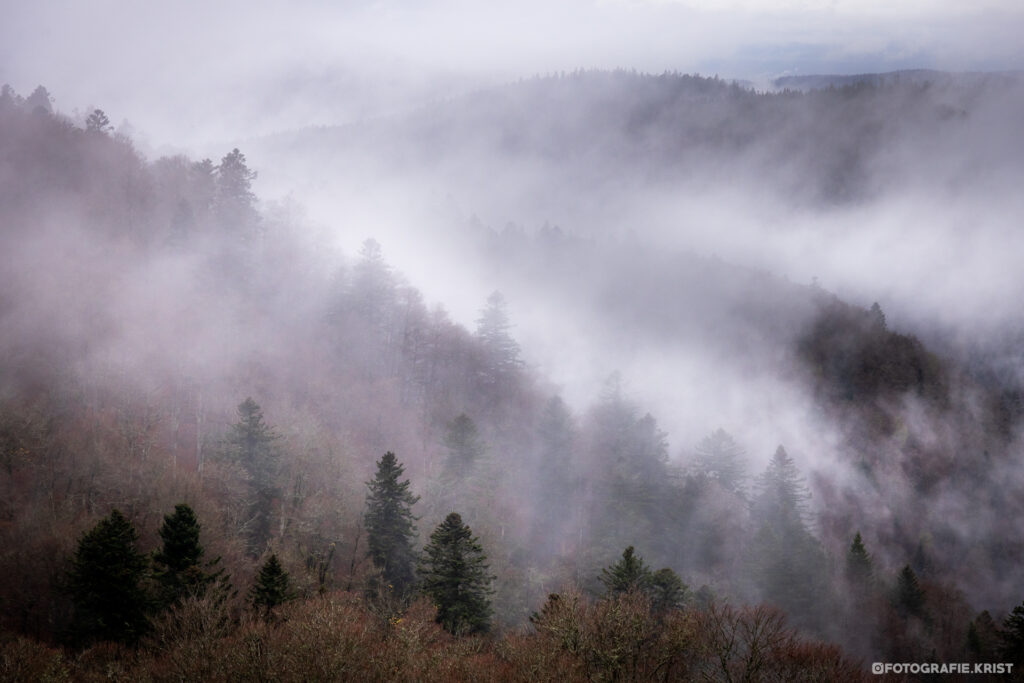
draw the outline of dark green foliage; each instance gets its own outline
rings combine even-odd
[[[694,465],[697,471],[716,481],[721,486],[727,490],[736,493],[741,492],[746,475],[744,462],[745,450],[726,432],[722,429],[718,429],[700,442],[695,449],[695,458]]]
[[[652,609],[656,612],[664,612],[682,607],[689,598],[689,589],[675,571],[667,567],[655,571],[650,578],[648,592],[651,598]]]
[[[1000,645],[998,649],[1001,658],[1005,661],[1014,663],[1018,669],[1024,666],[1024,603],[1013,608],[1004,621],[999,633]]]
[[[431,599],[437,608],[437,621],[449,632],[457,635],[486,632],[489,628],[492,611],[490,601],[492,576],[488,572],[485,555],[481,546],[459,514],[451,513],[432,533],[418,568],[423,593]]]
[[[894,605],[902,617],[913,616],[919,617],[923,616],[925,598],[924,593],[920,586],[917,576],[910,565],[905,565],[898,575],[893,599]]]
[[[847,554],[845,572],[846,579],[854,589],[862,591],[867,589],[873,584],[874,574],[873,562],[864,545],[859,530],[855,535]]]
[[[203,597],[211,585],[219,581],[226,583],[223,569],[216,569],[220,558],[207,563],[203,562],[204,550],[199,539],[200,525],[191,507],[186,504],[177,504],[173,514],[165,516],[159,534],[163,542],[161,550],[154,554],[154,577],[159,587],[158,601],[163,608],[180,603],[186,597]]]
[[[635,591],[647,591],[651,580],[651,572],[640,556],[636,555],[633,546],[629,546],[624,551],[620,560],[607,568],[602,569],[600,579],[606,590],[606,595],[613,595]]]
[[[148,565],[146,557],[135,548],[138,534],[132,523],[116,509],[80,539],[68,578],[68,585],[75,608],[74,622],[72,628],[74,641],[81,643],[96,640],[134,644],[148,630],[147,611],[150,602],[141,584]]]
[[[290,576],[283,568],[275,554],[271,554],[260,569],[255,582],[250,592],[249,599],[254,608],[268,614],[275,607],[293,598],[290,586]]]
[[[265,423],[260,406],[250,396],[238,406],[239,421],[232,427],[228,442],[231,455],[241,464],[248,474],[252,497],[249,507],[248,534],[250,556],[259,556],[265,550],[271,535],[271,521],[273,502],[279,493],[276,483],[279,464],[277,451],[274,446],[277,436],[271,427]]]
[[[946,373],[939,359],[929,352],[917,338],[888,331],[885,318],[877,304],[869,311],[834,300],[823,301],[818,317],[810,331],[801,341],[800,352],[821,382],[820,386],[832,397],[846,401],[866,402],[878,397],[913,391],[942,405],[949,399]]]
[[[628,593],[644,593],[650,600],[651,609],[658,613],[662,613],[681,607],[689,597],[688,587],[673,569],[666,567],[652,572],[641,557],[636,554],[633,546],[629,546],[624,551],[619,561],[601,570],[600,581],[605,587],[605,596],[609,598]]]
[[[413,546],[416,529],[411,507],[420,499],[411,493],[409,480],[400,481],[405,468],[397,460],[394,453],[388,451],[377,464],[377,472],[374,479],[368,482],[367,509],[364,519],[367,531],[368,554],[382,573],[383,580],[400,596],[405,596],[413,584],[415,557]]]

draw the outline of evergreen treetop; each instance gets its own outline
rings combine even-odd
[[[905,565],[898,575],[894,598],[895,607],[900,614],[905,617],[909,615],[921,617],[923,614],[925,594],[921,588],[917,577],[910,565]]]
[[[202,597],[210,585],[219,580],[224,583],[225,592],[230,591],[222,569],[214,569],[219,562],[220,557],[204,564],[202,559],[205,552],[200,542],[200,525],[191,507],[184,503],[176,504],[173,514],[166,516],[158,532],[162,540],[162,548],[153,555],[154,576],[159,587],[159,601],[164,607],[173,605],[190,596]]]
[[[846,580],[854,586],[860,588],[866,588],[873,582],[874,576],[873,562],[864,545],[859,530],[855,535],[847,554],[845,572]]]
[[[1015,607],[1005,619],[999,633],[1001,644],[999,651],[1001,657],[1006,661],[1013,662],[1019,667],[1024,667],[1024,601],[1022,604]]]
[[[608,595],[612,595],[634,591],[647,591],[651,581],[651,572],[641,557],[635,554],[634,546],[628,546],[624,551],[620,560],[607,568],[602,569],[600,579],[605,588]]]
[[[383,579],[400,595],[404,595],[413,584],[415,558],[413,545],[416,529],[412,506],[420,499],[410,491],[410,480],[401,480],[405,468],[398,462],[395,453],[388,451],[377,464],[376,478],[368,482],[367,509],[364,518],[368,536],[368,554],[382,573]]]
[[[770,526],[783,531],[806,531],[805,521],[808,515],[807,505],[810,495],[804,480],[792,459],[780,444],[765,471],[757,481],[753,510],[755,517]]]
[[[137,550],[138,533],[132,523],[115,508],[110,514],[84,535],[79,541],[68,577],[68,585],[75,608],[73,631],[78,641],[105,640],[134,644],[148,629],[147,613],[149,606],[149,599],[141,583],[148,566],[147,557]]]
[[[724,430],[720,428],[703,439],[695,448],[695,459],[694,464],[697,470],[718,482],[726,490],[738,493],[742,490],[743,482],[746,476],[743,458],[747,452]]]
[[[452,512],[433,532],[425,549],[418,568],[423,593],[432,599],[438,610],[437,620],[448,632],[459,635],[485,632],[489,629],[492,612],[490,599],[493,576],[489,574],[483,549],[459,514]]]
[[[261,611],[265,614],[269,614],[273,608],[293,598],[290,586],[290,576],[280,563],[276,554],[271,554],[259,570],[255,583],[251,589],[249,599],[254,608]]]

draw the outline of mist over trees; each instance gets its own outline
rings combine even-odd
[[[475,670],[512,681],[539,670],[567,679],[787,679],[810,669],[826,680],[858,680],[858,661],[1020,661],[1020,496],[1020,384],[971,351],[902,330],[880,305],[862,306],[822,289],[705,256],[561,228],[493,230],[480,220],[456,227],[485,266],[528,284],[480,297],[474,330],[459,324],[406,280],[371,235],[356,254],[342,253],[283,205],[261,204],[246,156],[235,146],[217,163],[180,156],[146,160],[98,108],[77,122],[55,110],[43,87],[24,99],[6,87],[0,97],[0,458],[0,624],[5,661],[79,674],[91,667],[88,656],[61,664],[58,647],[173,677],[243,678],[257,669],[284,679],[335,675],[424,678],[431,656],[449,662],[451,679]],[[917,82],[764,95],[712,78],[615,72],[538,79],[480,95],[427,133],[429,116],[366,125],[412,127],[410,156],[465,147],[593,165],[592,188],[643,166],[655,184],[688,178],[710,148],[727,160],[713,175],[754,160],[766,166],[783,145],[818,181],[797,193],[795,202],[848,202],[883,191],[887,176],[867,172],[884,141],[927,120],[944,130],[965,118],[948,98],[973,112],[1007,81],[995,79],[937,93]],[[740,376],[781,404],[797,394],[812,416],[766,434],[762,423],[701,420],[696,436],[667,430],[680,416],[658,414],[635,381],[607,366],[603,388],[575,403],[533,363],[514,313],[515,294],[531,290],[575,309],[594,337],[687,352],[723,379]],[[788,127],[766,147],[756,141],[794,112],[838,135],[820,157]],[[570,117],[585,115],[613,134],[594,150]],[[565,106],[553,117],[528,117],[529,103],[548,95]],[[879,107],[907,110],[874,128],[861,117]],[[102,640],[137,649],[136,661],[102,653]],[[716,388],[671,375],[710,405]],[[364,650],[385,653],[373,661],[337,654]]]

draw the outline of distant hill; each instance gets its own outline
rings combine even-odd
[[[992,83],[1007,85],[1020,83],[1021,72],[950,72],[927,69],[913,69],[879,73],[847,74],[821,74],[778,77],[771,82],[776,90],[789,90],[804,91],[865,85],[875,87],[910,85],[974,86]]]

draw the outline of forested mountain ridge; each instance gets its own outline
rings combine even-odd
[[[488,172],[504,193],[514,193],[555,219],[561,208],[553,192],[587,192],[598,209],[641,190],[711,189],[724,182],[799,206],[844,205],[888,195],[904,189],[941,188],[948,190],[1019,172],[1014,162],[1018,141],[986,139],[987,133],[1020,112],[1024,104],[1019,74],[979,74],[970,79],[937,72],[914,78],[861,79],[839,87],[807,90],[756,91],[721,79],[674,73],[655,75],[624,71],[577,71],[488,88],[406,113],[334,127],[307,128],[248,142],[291,179],[345,177],[350,170],[367,168],[418,178],[426,172],[457,197],[478,190],[471,172],[485,159],[502,160]],[[468,196],[463,198],[474,211],[488,211]],[[543,169],[544,184],[537,182],[537,169]],[[477,200],[494,199],[483,193]]]
[[[954,462],[949,450],[978,443],[973,433],[929,441],[924,431],[936,422],[1007,421],[980,455],[954,463],[996,498],[1013,492],[992,483],[1012,465],[1015,412],[984,412],[997,403],[985,385],[961,386],[960,370],[912,338],[887,329],[882,312],[851,306],[822,291],[700,257],[669,255],[649,265],[651,298],[672,269],[705,283],[732,285],[711,300],[735,303],[720,319],[750,325],[745,340],[692,326],[707,310],[668,307],[663,317],[614,299],[615,286],[597,287],[599,307],[678,341],[683,331],[725,344],[767,343],[795,384],[809,380],[826,419],[850,429],[837,450],[864,461],[862,480],[837,481],[773,443],[752,445],[709,424],[708,437],[675,459],[656,418],[638,406],[614,376],[582,415],[573,412],[522,359],[500,294],[484,301],[475,333],[453,323],[389,267],[378,243],[368,239],[357,258],[344,258],[310,235],[288,206],[260,206],[251,186],[256,175],[236,148],[215,162],[179,157],[145,161],[97,115],[83,126],[9,95],[0,105],[0,210],[3,216],[0,321],[3,574],[2,612],[5,643],[18,634],[51,643],[69,642],[79,605],[61,588],[83,533],[118,509],[138,527],[140,548],[157,548],[159,520],[184,499],[196,510],[210,557],[219,556],[235,587],[264,586],[287,568],[299,596],[332,595],[291,607],[284,625],[252,624],[207,640],[209,659],[227,668],[239,638],[301,642],[296,623],[375,623],[383,629],[378,644],[402,653],[413,623],[428,646],[501,674],[529,659],[522,638],[539,638],[554,659],[540,664],[582,679],[622,671],[602,633],[624,634],[623,613],[643,625],[632,666],[667,667],[682,679],[714,658],[677,659],[691,633],[782,622],[776,612],[722,606],[721,598],[778,604],[805,633],[840,641],[855,654],[974,656],[963,632],[978,619],[950,581],[947,561],[964,542],[930,516],[895,519],[920,507],[922,497],[958,483],[935,465]],[[367,481],[385,450],[399,454],[416,493],[420,546],[435,525],[456,509],[488,552],[498,624],[523,626],[533,614],[535,629],[473,659],[429,628],[429,605],[418,604],[402,617],[333,590],[364,591],[375,574],[362,523]],[[679,573],[693,589],[682,608],[658,617],[646,573],[637,573],[645,592],[601,590],[600,571],[633,546],[655,566]],[[1010,499],[992,502],[993,521],[956,579],[987,569],[1008,580],[1021,555],[1007,529],[1020,518]],[[771,647],[780,670],[814,660],[855,677],[855,669],[833,649],[804,647],[789,635]],[[856,530],[868,540],[871,581],[837,569]],[[588,266],[563,244],[562,260],[580,266],[592,283],[609,285],[603,257]],[[267,421],[258,462],[244,455],[244,424]],[[889,520],[865,512],[871,500],[890,498]],[[758,477],[745,450],[772,457]],[[563,639],[567,623],[584,634],[575,646]],[[977,646],[991,649],[1004,641],[985,631]],[[883,480],[918,459],[921,471]],[[977,413],[958,397],[982,398]],[[543,269],[552,280],[580,276]],[[998,592],[1005,610],[1018,599]],[[624,254],[619,269],[637,263]]]

